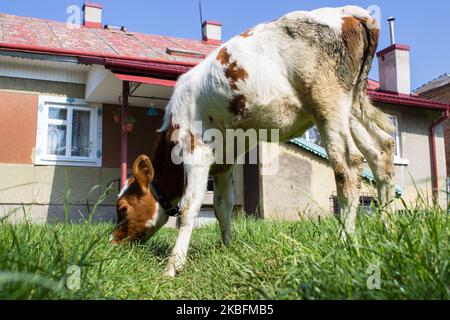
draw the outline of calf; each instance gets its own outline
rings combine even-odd
[[[364,10],[358,7],[349,6],[340,8],[325,8],[307,12],[292,12],[272,22],[261,24],[233,38],[219,47],[201,63],[179,78],[165,115],[161,139],[151,162],[146,156],[139,157],[133,167],[133,177],[119,198],[117,208],[119,223],[114,233],[115,241],[120,242],[127,238],[144,240],[154,233],[167,221],[168,215],[179,215],[179,231],[177,240],[166,269],[166,275],[173,276],[183,268],[195,218],[200,210],[209,175],[214,177],[214,208],[221,230],[222,241],[226,245],[231,241],[231,220],[233,205],[232,164],[223,165],[216,163],[211,142],[202,135],[206,130],[215,129],[223,133],[228,129],[278,129],[280,142],[300,136],[314,124],[319,130],[334,171],[342,219],[346,233],[354,233],[363,162],[366,158],[376,178],[380,203],[387,204],[393,197],[393,147],[392,130],[388,117],[371,104],[366,93],[369,71],[377,47],[379,30],[376,21]],[[182,148],[181,164],[174,163],[172,157],[174,148]],[[203,123],[200,132],[195,125],[197,121]],[[224,147],[231,142],[224,139]]]

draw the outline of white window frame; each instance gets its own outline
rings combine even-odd
[[[37,131],[36,140],[35,163],[37,165],[72,166],[97,167],[101,167],[102,163],[102,105],[98,104],[88,104],[82,99],[77,99],[66,97],[41,95],[39,98]],[[90,118],[90,138],[91,148],[89,157],[77,157],[69,155],[67,153],[71,152],[72,126],[72,118],[73,110],[89,111],[91,115]],[[67,130],[66,132],[66,155],[51,155],[47,154],[47,134],[49,124],[56,125],[66,125]],[[49,111],[49,107],[58,107],[68,110],[66,120],[57,120],[48,118]]]
[[[394,163],[395,165],[404,166],[408,166],[410,162],[408,159],[404,159],[402,156],[402,144],[401,133],[400,129],[399,122],[400,115],[396,114],[388,114],[389,117],[394,119],[394,122],[397,130],[396,131],[396,141],[395,146]],[[311,130],[315,127],[312,127],[306,131],[305,132],[303,136],[306,141],[313,143],[315,142],[313,140],[310,135]]]
[[[409,165],[409,160],[405,159],[402,157],[402,153],[403,149],[402,148],[402,144],[401,133],[399,123],[399,117],[401,117],[397,114],[387,114],[390,118],[394,119],[394,124],[396,128],[395,137],[396,141],[395,145],[394,164],[397,165],[405,165],[405,166]]]

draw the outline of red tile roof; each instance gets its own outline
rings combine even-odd
[[[202,40],[186,39],[156,35],[145,34],[137,32],[126,32],[118,30],[99,29],[84,27],[71,27],[64,23],[28,17],[24,17],[0,13],[0,48],[4,43],[11,47],[18,44],[23,47],[34,47],[47,48],[49,52],[57,51],[63,53],[67,50],[68,54],[75,51],[91,56],[106,57],[114,57],[126,60],[130,58],[146,60],[151,59],[185,62],[197,62],[201,60],[195,57],[195,53],[205,55],[214,50],[217,46],[203,42]],[[167,48],[180,49],[194,53],[192,57],[184,55],[173,55],[167,53]]]
[[[378,90],[380,87],[380,83],[377,81],[370,79],[368,81],[368,89],[371,90]]]

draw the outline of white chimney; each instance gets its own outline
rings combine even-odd
[[[222,42],[222,23],[215,21],[204,21],[202,25],[202,37],[203,41],[209,44],[213,44],[220,45]]]
[[[395,18],[392,17],[388,19],[390,27],[390,33],[391,45],[387,48],[377,53],[379,64],[380,90],[389,91],[408,95],[411,94],[410,73],[410,47],[406,45],[396,44],[394,24]]]
[[[103,9],[102,5],[93,3],[86,2],[83,6],[84,18],[83,25],[90,28],[102,28],[102,9]]]

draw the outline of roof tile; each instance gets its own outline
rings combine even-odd
[[[139,33],[82,27],[71,27],[65,23],[29,17],[24,17],[0,13],[1,26],[0,31],[0,42],[11,44],[46,47],[53,49],[64,49],[85,52],[89,54],[113,54],[125,59],[129,56],[147,58],[153,58],[180,61],[200,61],[194,57],[173,56],[166,52],[166,47],[175,47],[204,54],[208,54],[218,47],[217,46],[205,43],[201,40],[187,39]]]

